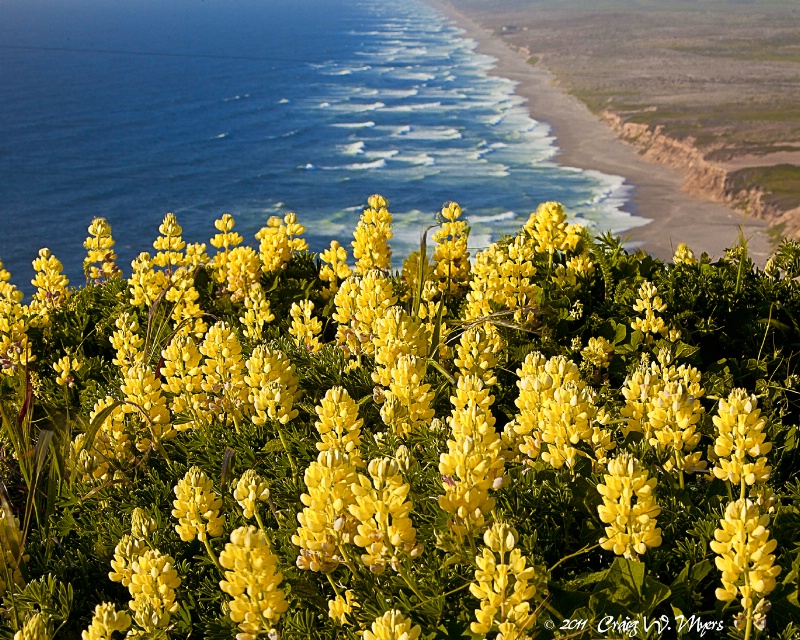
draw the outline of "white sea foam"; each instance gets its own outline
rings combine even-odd
[[[364,141],[359,141],[350,144],[340,145],[336,148],[344,155],[358,155],[364,153]]]
[[[383,150],[365,151],[364,153],[365,157],[374,158],[383,158],[388,159],[393,158],[399,154],[399,150],[393,149],[391,150]]]
[[[286,104],[290,102],[289,99],[285,98],[281,98],[278,102],[278,104]]]
[[[211,137],[210,139],[221,139],[225,138],[229,135],[226,131],[226,133],[222,133]]]
[[[370,128],[375,126],[375,122],[371,121],[364,121],[366,122],[344,123],[333,123],[329,126],[340,128],[354,129],[361,128]]]
[[[463,136],[458,129],[452,127],[438,126],[420,126],[411,126],[406,130],[393,133],[391,137],[401,137],[405,139],[422,140],[450,140],[459,139]]]
[[[327,170],[367,170],[384,168],[386,165],[386,160],[382,158],[371,162],[361,163],[356,163],[340,166],[326,166],[320,168]]]
[[[424,82],[434,80],[436,76],[433,74],[427,72],[400,70],[396,70],[392,76],[398,79],[419,81]]]
[[[364,113],[380,109],[386,105],[382,102],[377,102],[366,104],[356,103],[342,103],[334,105],[330,108],[333,110],[344,113]]]

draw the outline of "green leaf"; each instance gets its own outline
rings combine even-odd
[[[630,612],[648,615],[654,610],[656,606],[668,598],[671,592],[669,587],[646,575],[646,567],[644,563],[620,558],[616,558],[612,566],[608,569],[604,578],[598,582],[592,594],[597,596],[604,591],[608,601],[621,605]]]

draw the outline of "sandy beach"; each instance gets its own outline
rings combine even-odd
[[[640,247],[659,258],[670,259],[676,246],[685,241],[697,256],[706,251],[713,258],[719,258],[726,248],[736,243],[741,225],[745,222],[742,214],[723,205],[691,196],[682,189],[684,175],[680,171],[644,160],[635,148],[623,142],[582,103],[556,86],[553,75],[540,63],[529,65],[523,52],[516,51],[445,0],[428,0],[429,4],[466,31],[466,36],[478,41],[478,52],[498,59],[493,73],[517,82],[516,93],[527,100],[531,117],[550,126],[560,152],[554,160],[564,166],[595,170],[625,178],[627,184],[633,187],[631,199],[624,210],[651,220],[648,224],[623,233],[623,237],[631,236],[626,246],[630,249]],[[766,222],[749,218],[744,225],[751,258],[762,266],[770,254]]]

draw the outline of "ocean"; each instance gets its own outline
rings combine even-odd
[[[647,222],[622,210],[631,192],[621,177],[561,166],[553,161],[557,150],[547,124],[533,119],[511,81],[492,74],[494,59],[476,52],[476,42],[420,0],[142,0],[132,3],[80,0],[0,0],[0,247],[0,257],[16,285],[30,294],[31,262],[45,245],[62,261],[72,285],[83,285],[83,243],[93,216],[110,220],[123,273],[130,275],[130,262],[140,251],[150,251],[163,215],[175,212],[187,242],[207,241],[215,232],[213,221],[228,211],[248,244],[270,216],[296,211],[312,250],[320,251],[334,238],[349,247],[352,231],[369,195],[377,192],[388,198],[394,218],[394,266],[419,245],[420,235],[446,201],[458,201],[471,225],[470,245],[473,252],[518,229],[541,201],[562,201],[573,220],[616,233]]]

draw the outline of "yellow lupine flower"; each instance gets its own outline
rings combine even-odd
[[[201,368],[203,375],[201,387],[208,395],[208,409],[219,420],[227,422],[229,419],[235,422],[248,412],[248,389],[244,372],[246,366],[242,356],[241,345],[234,331],[223,321],[214,324],[207,333],[199,349],[204,358]]]
[[[727,603],[739,596],[742,607],[751,615],[756,598],[763,598],[776,587],[776,577],[781,573],[781,567],[774,565],[777,541],[770,538],[768,527],[770,518],[768,514],[761,514],[757,505],[748,499],[739,499],[729,504],[709,546],[718,555],[715,559],[716,566],[722,572],[722,587],[715,590],[716,598]]]
[[[112,634],[117,631],[125,633],[131,625],[131,617],[124,611],[117,611],[114,604],[105,602],[100,604],[96,605],[91,623],[87,630],[82,632],[82,640],[112,640]]]
[[[183,541],[190,542],[196,537],[201,541],[205,541],[210,537],[217,537],[223,534],[225,518],[219,513],[223,501],[214,494],[213,483],[202,470],[195,466],[190,469],[174,488],[176,498],[173,502],[174,508],[171,514],[180,522],[175,528]]]
[[[526,632],[534,626],[536,621],[535,601],[542,598],[546,591],[546,578],[541,567],[527,566],[527,559],[515,546],[517,539],[516,531],[503,522],[495,522],[484,534],[484,542],[486,546],[476,558],[475,582],[471,583],[469,588],[472,595],[480,600],[480,608],[475,611],[476,621],[471,623],[470,628],[473,633],[482,634],[498,631],[497,639],[527,639],[531,637]]]
[[[143,362],[145,358],[144,354],[141,350],[144,345],[144,339],[138,335],[139,325],[135,314],[125,312],[116,318],[115,325],[117,329],[110,338],[110,343],[116,351],[116,357],[112,358],[112,363],[124,370],[136,364]]]
[[[368,206],[364,211],[354,231],[353,254],[356,261],[354,272],[358,275],[364,275],[373,270],[387,271],[391,265],[391,249],[388,242],[394,235],[391,228],[392,217],[388,210],[388,202],[381,195],[373,195],[368,198]]]
[[[299,303],[293,303],[290,309],[290,314],[292,321],[289,332],[298,346],[304,347],[309,351],[313,353],[318,352],[322,347],[318,337],[322,330],[322,324],[320,320],[312,315],[314,304],[309,300],[304,300]]]
[[[124,468],[133,461],[132,444],[125,423],[125,413],[122,406],[116,406],[100,425],[89,448],[85,447],[86,435],[80,432],[71,444],[69,464],[72,472],[78,474],[83,481],[99,480],[107,481],[113,466]],[[115,402],[114,397],[108,396],[97,401],[89,415],[89,423],[93,421],[98,414]]]
[[[308,492],[301,495],[301,500],[306,507],[297,516],[300,526],[291,541],[301,549],[296,562],[299,568],[306,570],[329,572],[334,570],[342,560],[341,546],[350,542],[355,531],[355,521],[350,512],[350,506],[356,502],[351,487],[359,480],[355,469],[362,464],[359,450],[363,420],[358,418],[358,406],[343,388],[335,387],[327,391],[316,410],[319,420],[314,424],[322,439],[316,445],[320,452],[316,461],[311,463],[303,476]]]
[[[269,419],[285,424],[298,415],[298,410],[293,408],[293,404],[298,394],[297,390],[299,381],[294,372],[294,365],[287,356],[278,350],[273,350],[263,345],[259,345],[253,351],[246,364],[248,375],[243,376],[249,393],[248,402],[254,407],[253,423],[258,425],[263,424]]]
[[[668,451],[671,457],[663,464],[667,472],[674,468],[689,473],[705,468],[706,462],[701,459],[701,452],[693,452],[700,440],[701,434],[696,428],[704,410],[699,399],[689,392],[683,382],[676,380],[670,380],[665,382],[655,397],[651,397],[646,407],[648,421],[653,435],[650,439],[650,443],[659,449]]]
[[[17,292],[14,287],[9,286],[6,292],[9,296],[0,298],[0,374],[12,375],[16,373],[18,369],[35,360],[35,356],[31,352],[31,347],[27,335],[28,324],[27,311],[19,302],[22,297],[21,292]]]
[[[68,287],[69,281],[62,273],[63,265],[47,248],[39,249],[38,257],[32,262],[36,275],[31,282],[37,289],[33,296],[29,309],[33,314],[39,314],[41,321],[46,324],[49,313],[63,306],[70,294]]]
[[[170,317],[177,327],[185,321],[189,320],[177,329],[179,334],[188,335],[192,334],[199,339],[203,336],[209,328],[203,319],[203,312],[198,303],[199,293],[194,286],[194,271],[186,267],[178,267],[172,275],[171,286],[166,290],[165,299],[169,302],[174,303]]]
[[[445,220],[434,234],[433,238],[436,243],[433,258],[435,264],[434,277],[438,282],[438,288],[444,292],[454,292],[469,279],[470,268],[469,255],[467,248],[470,228],[466,221],[460,219],[462,212],[461,208],[456,202],[450,202],[441,209],[441,216]]]
[[[339,325],[337,332],[337,343],[350,354],[357,355],[364,353],[371,356],[374,352],[373,333],[373,325],[377,318],[383,317],[389,308],[396,304],[397,300],[393,293],[392,282],[382,271],[372,270],[362,276],[351,276],[342,283],[334,298],[336,309],[332,316]]]
[[[644,318],[636,318],[631,322],[631,326],[634,331],[639,330],[649,338],[649,334],[659,334],[663,337],[667,337],[669,330],[664,321],[665,320],[656,314],[662,313],[666,310],[667,306],[658,294],[658,289],[651,283],[645,280],[640,287],[638,297],[632,309],[639,313],[644,313]]]
[[[261,271],[261,258],[251,246],[239,246],[229,251],[226,266],[226,274],[227,289],[231,294],[231,302],[237,302],[243,300],[249,293],[250,289],[259,282]]]
[[[227,269],[228,257],[231,249],[240,245],[243,241],[242,236],[237,232],[232,231],[235,225],[234,217],[230,213],[225,213],[221,218],[216,220],[214,224],[216,229],[221,232],[214,235],[209,241],[211,245],[218,249],[211,262],[214,278],[219,283],[225,283],[228,279],[228,273]]]
[[[565,264],[560,264],[556,265],[553,275],[553,282],[562,288],[571,289],[577,287],[580,280],[591,280],[595,272],[595,267],[589,256],[588,251],[582,254],[573,256],[567,260]]]
[[[185,335],[179,334],[174,336],[167,346],[161,351],[163,365],[160,370],[162,378],[161,388],[163,392],[171,394],[170,409],[174,414],[187,414],[191,419],[174,425],[176,430],[181,431],[197,426],[197,422],[200,417],[193,409],[196,403],[202,403],[205,396],[202,386],[204,380],[201,365],[201,354],[198,346],[192,338]]]
[[[321,439],[316,445],[318,451],[339,450],[346,454],[353,465],[358,466],[362,465],[361,457],[359,449],[361,444],[361,429],[364,421],[358,417],[358,405],[343,387],[333,387],[327,391],[315,410],[319,419],[314,423]]]
[[[345,591],[344,596],[338,595],[333,599],[328,601],[329,609],[329,617],[337,621],[341,625],[351,624],[347,616],[353,613],[354,609],[361,607],[356,599],[353,591],[349,589]]]
[[[233,491],[233,496],[239,505],[243,510],[244,517],[248,519],[253,517],[257,510],[257,503],[261,501],[267,501],[270,496],[268,485],[260,475],[253,469],[247,469],[235,485]]]
[[[680,243],[676,249],[673,256],[673,262],[675,265],[684,264],[697,264],[698,262],[690,248],[684,243]]]
[[[23,292],[18,289],[15,285],[9,282],[11,275],[9,271],[3,267],[2,261],[0,259],[0,299],[20,304],[24,296]]]
[[[277,557],[273,554],[263,533],[254,526],[236,528],[231,534],[229,541],[220,555],[219,562],[225,570],[225,579],[219,582],[221,590],[233,598],[229,604],[231,621],[237,622],[241,633],[236,635],[237,640],[254,640],[265,635],[279,619],[280,615],[289,608],[283,592],[279,587],[283,577],[277,570]]]
[[[308,246],[305,240],[299,237],[305,232],[305,228],[297,222],[296,214],[289,213],[284,216],[283,221],[277,216],[270,217],[266,226],[256,233],[255,238],[260,241],[259,253],[262,264],[262,272],[267,273],[277,270],[289,262],[294,253],[307,250]]]
[[[13,640],[51,640],[51,635],[49,630],[48,619],[45,613],[36,612],[26,621],[21,629],[15,633]]]
[[[129,605],[134,614],[134,621],[145,631],[150,632],[168,627],[170,614],[178,612],[175,590],[180,586],[181,580],[174,568],[175,562],[172,557],[162,554],[158,549],[148,549],[133,561],[130,581],[128,588],[132,598]]]
[[[413,355],[401,355],[389,370],[390,386],[384,394],[385,399],[381,411],[382,420],[400,437],[406,437],[413,432],[430,423],[435,413],[431,406],[434,396],[431,385],[423,383],[426,371],[426,360]]]
[[[185,259],[183,251],[186,245],[182,238],[182,229],[173,213],[167,213],[164,218],[162,223],[159,227],[160,236],[153,242],[153,247],[158,251],[152,259],[152,265],[158,266],[166,269],[166,275],[171,276],[176,267],[183,266]]]
[[[133,564],[148,548],[146,540],[137,538],[130,534],[123,534],[115,548],[114,556],[111,562],[112,571],[108,574],[110,580],[121,583],[125,587],[130,585],[133,572]]]
[[[90,236],[84,241],[84,247],[88,251],[83,263],[83,268],[88,282],[121,277],[121,270],[116,264],[117,254],[112,250],[115,244],[111,232],[111,227],[105,218],[94,218],[88,229]]]
[[[504,446],[501,438],[494,428],[495,420],[489,409],[495,398],[490,395],[480,378],[472,375],[464,375],[458,379],[456,395],[451,398],[454,408],[448,422],[451,429],[451,437],[447,443],[447,453],[440,453],[439,470],[443,480],[444,495],[439,496],[438,505],[451,516],[448,525],[460,541],[484,525],[485,519],[495,506],[495,500],[489,492],[502,486],[504,470]]]
[[[243,331],[244,335],[252,340],[257,341],[261,339],[264,325],[273,321],[275,317],[270,308],[270,304],[263,289],[259,283],[255,283],[247,293],[244,299],[244,315],[239,317],[239,319],[243,326]]]
[[[151,259],[150,254],[142,251],[131,263],[132,272],[131,276],[127,281],[130,294],[130,304],[139,307],[143,306],[149,309],[161,293],[168,285],[168,278],[164,272],[153,268],[154,263]]]
[[[385,613],[373,622],[370,629],[364,631],[363,640],[418,640],[422,630],[419,625],[413,625],[412,621],[404,616],[400,611],[393,609]]]
[[[356,501],[349,508],[350,512],[359,522],[353,542],[365,550],[361,557],[363,563],[374,573],[382,573],[387,564],[396,570],[402,556],[417,557],[422,553],[422,546],[416,543],[416,531],[412,525],[410,514],[413,506],[408,497],[410,486],[403,478],[397,462],[389,457],[371,460],[368,466],[369,478],[359,473],[357,482],[351,487]]]
[[[772,444],[766,441],[766,420],[761,416],[756,396],[750,395],[743,389],[734,389],[729,395],[727,400],[720,399],[718,413],[712,419],[718,434],[714,447],[714,452],[718,457],[712,472],[718,478],[735,484],[750,485],[767,482],[771,471],[766,456],[772,449]]]
[[[177,434],[170,422],[171,417],[166,405],[166,399],[161,392],[161,385],[150,368],[143,364],[135,364],[127,369],[124,375],[123,383],[120,388],[126,402],[123,406],[124,413],[133,415],[140,427],[137,431],[145,433],[136,441],[136,448],[140,451],[145,451],[151,448],[158,448],[162,442],[173,439]]]
[[[486,386],[495,384],[497,380],[493,372],[499,361],[498,355],[502,352],[503,342],[495,326],[491,322],[487,322],[482,325],[471,327],[462,333],[459,343],[456,349],[457,355],[453,362],[459,369],[459,376],[474,375],[480,377]]]
[[[65,355],[52,365],[57,374],[56,381],[58,385],[73,387],[74,385],[74,377],[71,375],[73,371],[77,372],[81,366],[80,362],[75,358],[70,359],[69,355]]]
[[[348,254],[345,248],[341,246],[339,242],[334,240],[330,244],[329,248],[324,251],[320,254],[321,265],[319,275],[320,280],[327,283],[322,292],[323,298],[327,300],[338,291],[340,282],[348,278],[353,273],[347,263]]]
[[[385,387],[391,385],[392,371],[401,355],[413,355],[423,357],[427,357],[429,353],[430,341],[430,333],[427,327],[407,314],[405,310],[398,306],[394,306],[387,309],[383,315],[375,318],[372,324],[372,342],[374,347],[375,369],[371,375],[374,382]]]
[[[151,534],[155,532],[157,528],[157,524],[147,511],[137,506],[133,511],[131,517],[131,535],[135,538],[143,540],[148,540]]]
[[[635,560],[649,548],[661,546],[661,529],[657,527],[656,519],[662,509],[656,504],[653,493],[657,483],[656,477],[648,479],[648,473],[632,455],[624,453],[608,462],[608,473],[604,475],[604,481],[596,486],[603,499],[603,504],[598,507],[599,518],[606,524],[605,531],[606,535],[600,538],[601,547],[629,559]]]
[[[563,206],[556,202],[546,202],[539,205],[536,212],[532,213],[523,230],[531,235],[535,242],[535,249],[537,253],[553,254],[557,251],[566,252],[573,252],[582,236],[583,226],[575,224],[567,224]]]
[[[581,350],[581,355],[585,360],[598,369],[607,367],[614,352],[614,346],[602,337],[591,337],[586,347]]]

